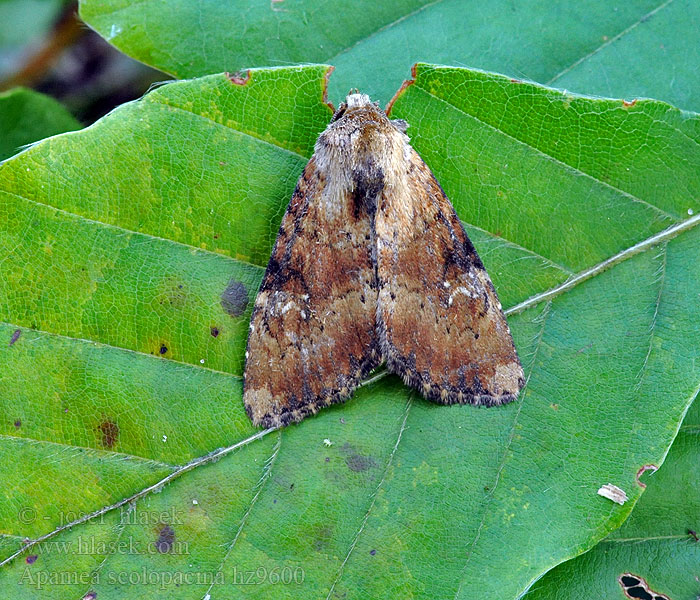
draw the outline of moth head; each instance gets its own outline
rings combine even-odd
[[[397,132],[404,134],[407,124],[403,121],[391,121],[380,107],[377,102],[372,102],[369,96],[354,90],[346,98],[336,111],[328,127],[319,139],[322,144],[346,149],[350,147],[379,151],[389,138],[395,137]]]
[[[334,114],[330,124],[340,122],[340,126],[351,125],[358,125],[368,121],[379,121],[382,115],[386,120],[386,116],[380,108],[378,103],[372,103],[368,95],[360,93],[356,90],[347,96],[345,101],[339,107]]]

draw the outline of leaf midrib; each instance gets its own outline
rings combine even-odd
[[[146,496],[155,490],[160,489],[185,473],[198,467],[218,459],[241,447],[253,442],[278,429],[279,428],[271,428],[261,431],[230,446],[215,451],[186,463],[157,482],[128,497],[86,515],[72,522],[61,526],[33,540],[0,562],[0,567],[11,562],[17,557],[36,544],[51,538],[65,530],[81,524]],[[686,222],[692,222],[691,227],[696,225],[700,218],[700,214]],[[673,238],[688,229],[679,230],[675,227]],[[384,376],[380,374],[371,378],[374,382]],[[542,332],[547,324],[543,321]],[[512,312],[512,308],[505,311],[507,313]],[[657,238],[657,235],[649,239]],[[191,365],[194,368],[202,368]],[[469,561],[468,557],[465,568]]]
[[[700,224],[700,213],[641,242],[593,267],[582,272],[562,283],[504,310],[505,315],[516,314],[543,302],[551,300],[604,271],[650,248],[656,244],[670,240]],[[216,370],[209,367],[177,361],[171,358],[160,358],[135,350],[114,346],[88,339],[71,337],[56,333],[39,330],[32,330],[48,336],[53,336],[72,341],[76,341],[136,354],[154,360],[168,360],[189,368],[208,370],[240,381],[241,377],[231,373]],[[372,382],[383,378],[388,375],[388,371],[382,371],[370,378]],[[0,322],[0,324],[12,327],[22,328],[12,323]],[[139,457],[145,460],[151,460],[146,457]],[[41,444],[41,439],[35,441]],[[180,243],[167,240],[175,244]],[[147,235],[136,233],[134,235]]]

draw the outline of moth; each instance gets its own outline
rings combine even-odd
[[[513,402],[524,383],[524,376],[498,296],[458,216],[432,172],[409,143],[406,121],[392,120],[366,95],[352,92],[334,114],[328,127],[320,136],[287,207],[252,313],[246,355],[243,398],[247,413],[255,425],[275,427],[299,421],[326,406],[345,400],[368,374],[382,363],[428,399],[441,404],[466,403],[489,406]]]

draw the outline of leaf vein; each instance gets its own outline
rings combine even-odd
[[[601,51],[608,46],[614,43],[626,35],[655,14],[669,5],[674,0],[667,0],[641,17],[635,22],[611,38],[606,41],[597,48],[579,59],[558,73],[547,82],[547,85],[550,85],[558,79]]]
[[[154,234],[132,230],[116,224],[103,222],[89,217],[60,208],[5,190],[0,190],[0,192],[46,209],[58,212],[68,217],[93,225],[116,230],[122,233],[134,236],[166,243],[186,248],[192,252],[210,255],[225,259],[232,262],[247,266],[259,271],[265,270],[263,266],[224,254],[195,246],[194,245],[161,237]]]
[[[498,467],[494,481],[487,496],[486,503],[482,512],[482,517],[473,540],[469,548],[464,566],[460,573],[460,580],[454,598],[456,600],[458,597],[462,588],[464,574],[471,559],[475,547],[479,539],[486,520],[488,509],[492,502],[494,497],[496,488],[499,484],[501,474],[507,460],[509,450],[515,437],[515,429],[524,403],[522,399],[529,383],[539,350],[541,346],[545,329],[551,306],[551,301],[548,301],[544,309],[538,318],[542,320],[542,325],[539,334],[533,353],[528,371],[528,376],[525,385],[520,393],[521,400],[514,416],[508,440]]]
[[[344,568],[357,544],[358,540],[368,521],[371,512],[375,504],[378,493],[386,478],[406,427],[407,420],[412,403],[412,396],[409,395],[404,413],[403,420],[399,429],[397,439],[387,461],[383,474],[372,495],[370,503],[357,531],[354,536],[347,553],[329,590],[326,600],[330,599],[337,584],[342,577]]]
[[[611,190],[632,201],[644,205],[653,210],[660,216],[671,220],[677,222],[680,218],[634,195],[607,182],[601,180],[577,167],[573,166],[514,136],[491,124],[484,121],[425,89],[414,85],[412,86],[438,101],[445,104],[463,115],[473,119],[478,123],[532,150],[549,161],[553,162],[570,171],[577,175],[584,177],[606,188]]]
[[[653,246],[669,240],[684,232],[693,228],[700,222],[700,214],[676,224],[638,243],[579,273],[574,277],[569,279],[563,283],[548,290],[535,295],[503,312],[507,315],[518,313],[545,300],[549,300],[574,287],[580,283],[595,276],[611,267],[628,259],[635,255],[647,250]]]
[[[177,466],[134,454],[81,446],[49,440],[43,440],[25,437],[15,436],[4,434],[0,434],[0,440],[4,439],[17,443],[58,446],[64,449],[75,450],[82,452],[88,450],[92,453],[118,459],[134,460],[164,468],[174,470]]]
[[[82,516],[70,522],[66,523],[43,535],[29,541],[21,548],[0,562],[0,567],[8,564],[23,553],[37,544],[49,539],[66,530],[108,513],[125,505],[136,501],[162,488],[185,473],[205,464],[215,461],[238,449],[255,441],[276,430],[278,428],[270,428],[261,431],[230,446],[218,449],[206,455],[197,458],[183,465],[154,484],[148,486],[126,498]]]
[[[167,110],[169,108],[175,111],[181,112],[195,117],[195,118],[204,120],[248,138],[271,147],[277,150],[281,150],[298,158],[305,164],[310,157],[305,156],[278,143],[272,142],[252,133],[241,130],[198,113],[191,111],[179,106],[173,105],[163,101],[158,98],[151,98],[152,104]]]
[[[241,520],[240,524],[233,539],[230,543],[217,570],[217,576],[223,569],[224,565],[229,557],[245,525],[252,510],[255,505],[260,494],[271,477],[271,472],[281,447],[282,437],[282,432],[278,431],[278,439],[273,449],[271,456],[266,462],[263,468],[263,473],[257,485],[257,490]],[[206,592],[205,597],[207,596],[213,587],[216,580],[216,575]]]

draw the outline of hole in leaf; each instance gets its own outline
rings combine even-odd
[[[640,576],[630,573],[624,573],[617,579],[627,597],[633,600],[670,600],[667,596],[658,593],[650,589],[646,581]]]

